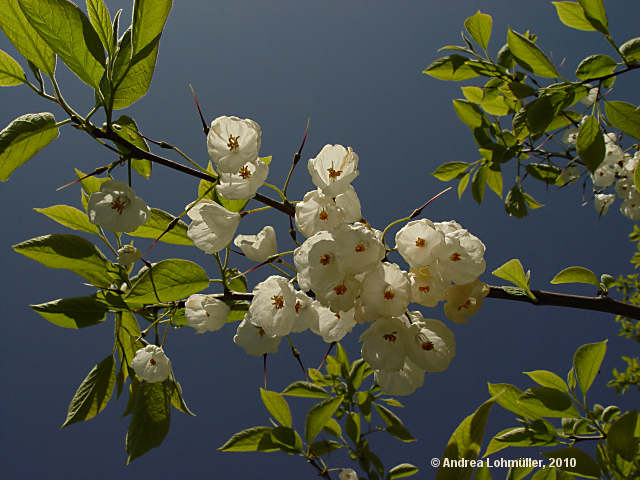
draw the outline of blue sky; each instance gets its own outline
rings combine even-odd
[[[405,215],[447,186],[429,175],[441,162],[477,160],[477,151],[468,129],[457,119],[450,102],[461,95],[458,87],[420,74],[443,45],[458,43],[464,19],[479,9],[494,16],[494,33],[489,49],[494,54],[505,41],[507,25],[520,32],[531,28],[556,65],[565,60],[560,72],[570,78],[581,59],[590,53],[614,54],[600,34],[573,31],[560,24],[549,1],[350,2],[211,2],[195,0],[175,3],[163,35],[154,80],[148,95],[124,112],[134,117],[145,135],[176,144],[204,165],[208,161],[205,142],[187,85],[193,84],[207,119],[231,114],[256,120],[263,130],[261,154],[274,156],[268,181],[281,185],[302,136],[307,118],[311,118],[310,136],[289,192],[296,200],[313,187],[304,164],[327,143],[349,145],[360,155],[360,175],[354,183],[368,222],[379,228]],[[79,205],[79,189],[54,190],[72,179],[74,166],[87,171],[111,161],[109,153],[70,127],[55,142],[20,169],[0,189],[0,203],[5,206],[0,244],[4,321],[0,340],[3,399],[0,403],[0,469],[6,478],[138,478],[142,475],[168,479],[206,474],[238,478],[306,478],[314,472],[303,460],[282,454],[227,454],[215,452],[235,431],[269,422],[257,392],[262,380],[262,360],[247,356],[231,342],[236,327],[229,325],[217,333],[196,336],[189,328],[171,332],[167,349],[195,419],[174,412],[170,433],[163,445],[124,468],[125,399],[113,400],[98,418],[59,431],[69,400],[91,367],[111,352],[112,322],[79,331],[64,330],[47,323],[27,305],[90,293],[72,273],[49,270],[13,252],[9,246],[39,235],[64,232],[62,228],[31,209],[56,204]],[[609,338],[609,353],[591,396],[601,404],[617,403],[628,410],[639,404],[637,391],[620,398],[604,386],[613,367],[623,368],[618,356],[636,354],[638,345],[618,338],[613,315],[525,305],[490,299],[468,325],[450,325],[456,336],[458,354],[446,372],[426,376],[424,388],[402,401],[407,406],[397,412],[420,441],[407,445],[381,435],[371,441],[387,465],[408,461],[422,468],[419,478],[433,478],[428,459],[440,456],[454,427],[488,397],[486,382],[510,382],[525,388],[530,385],[520,372],[543,368],[565,375],[577,346]],[[460,201],[452,191],[428,207],[423,216],[435,221],[455,219],[487,245],[485,282],[500,283],[489,272],[515,256],[531,269],[533,287],[593,295],[590,289],[553,288],[548,282],[558,270],[570,265],[583,265],[598,273],[629,273],[632,247],[625,237],[633,225],[614,210],[600,220],[591,204],[582,207],[583,192],[579,184],[559,191],[535,187],[531,193],[546,206],[522,221],[505,216],[501,200],[488,190],[480,207],[466,193]],[[134,188],[150,205],[176,213],[196,197],[197,181],[156,166],[150,182],[137,178]],[[0,89],[1,125],[24,113],[51,111],[60,119],[63,113],[22,87]],[[638,1],[607,2],[610,27],[618,43],[637,35]],[[269,387],[278,391],[299,377],[299,370],[284,343],[278,354],[269,358]],[[82,112],[91,108],[92,93],[59,65],[59,76],[66,98]],[[215,265],[193,248],[156,246],[149,255],[152,262],[170,256],[197,260],[213,275]],[[309,367],[318,363],[327,346],[309,334],[293,337]],[[256,233],[266,221],[284,232],[289,222],[273,213],[250,215],[240,226],[239,233]],[[609,98],[638,103],[637,77],[620,78]],[[511,415],[495,413],[489,418],[488,435],[515,423]],[[308,403],[292,401],[297,427],[302,431]],[[344,343],[351,358],[359,357],[359,328]],[[112,13],[124,7],[123,20],[131,17],[129,2],[106,1]],[[441,307],[423,310],[426,317],[445,319]],[[0,49],[16,54],[4,36],[0,35]],[[505,192],[512,184],[512,166],[505,171]],[[253,285],[262,278],[260,274],[249,278]],[[337,456],[335,466],[344,466],[344,459]]]

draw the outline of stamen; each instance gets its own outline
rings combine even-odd
[[[251,172],[247,166],[245,165],[239,169],[238,173],[240,177],[246,180],[246,179],[251,177]]]
[[[238,143],[239,136],[234,136],[230,134],[227,146],[232,153],[235,149],[239,149],[239,141]]]
[[[320,211],[320,212],[318,216],[320,220],[324,221],[328,220],[328,214],[324,208]]]
[[[149,363],[153,366],[154,366],[158,363],[154,360],[156,359],[151,358],[149,361]]]
[[[390,300],[394,298],[395,294],[393,290],[389,289],[388,289],[384,291],[384,297],[386,300]]]
[[[362,242],[361,242],[355,246],[355,252],[359,252],[358,253],[362,252],[366,250],[366,247],[364,243]]]
[[[334,287],[333,290],[335,291],[336,295],[343,295],[345,292],[346,294],[347,289],[346,285],[342,284]]]
[[[455,252],[449,257],[451,261],[460,261],[462,258],[460,253],[456,252]]]
[[[415,243],[416,247],[424,247],[426,243],[425,239],[418,237]]]
[[[321,265],[325,266],[329,264],[331,260],[331,256],[328,254],[326,254],[320,257],[320,261]]]
[[[272,303],[276,309],[280,309],[284,308],[284,300],[282,296],[278,296],[274,295],[271,299],[274,301]]]
[[[390,342],[395,343],[397,339],[397,331],[392,331],[394,332],[388,333],[383,335],[383,339],[384,339]]]
[[[129,203],[129,199],[127,197],[123,197],[117,196],[112,202],[110,206],[111,208],[115,210],[121,215]]]

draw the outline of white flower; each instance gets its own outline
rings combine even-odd
[[[615,187],[615,191],[619,198],[623,199],[627,199],[635,190],[635,188],[632,180],[628,178],[620,178],[616,183]]]
[[[332,234],[327,231],[320,231],[308,239],[299,247],[294,250],[294,263],[298,272],[297,279],[300,289],[304,291],[313,290],[320,290],[335,278],[343,274],[343,270],[338,260],[337,251],[338,246]]]
[[[490,290],[488,286],[478,280],[466,284],[458,285],[454,285],[448,288],[445,295],[446,302],[444,306],[444,311],[446,316],[453,321],[457,323],[464,323],[468,321],[470,316],[474,315],[483,304],[483,298],[487,296]]]
[[[338,246],[337,250],[339,261],[342,267],[348,273],[355,274],[368,271],[376,267],[379,262],[385,257],[385,248],[381,240],[381,232],[365,225],[361,223],[357,223],[352,225],[345,224],[335,228],[332,232]]]
[[[620,212],[625,216],[630,219],[634,221],[640,220],[640,201],[635,197],[632,199],[628,199],[623,202],[620,207]]]
[[[92,193],[88,200],[88,215],[91,222],[108,230],[116,232],[132,232],[145,223],[150,215],[150,209],[141,198],[137,197],[134,191],[125,183],[113,180],[108,180],[102,184],[99,192]]]
[[[322,230],[330,230],[338,226],[343,224],[357,221],[361,219],[361,206],[356,193],[351,185],[345,192],[333,198],[322,193],[320,189],[313,190],[306,193],[302,201],[296,204],[295,211],[295,220],[298,230],[307,238]]]
[[[426,219],[420,219],[408,223],[398,231],[395,238],[398,251],[405,261],[413,268],[420,268],[435,263],[435,259],[433,255],[434,250],[444,242],[444,233],[438,230],[430,220]],[[445,229],[448,225],[442,227]]]
[[[328,307],[335,312],[351,310],[357,297],[360,292],[360,282],[356,279],[354,275],[346,273],[340,276],[332,278],[320,288],[313,290],[321,304]]]
[[[587,106],[591,106],[596,101],[599,89],[597,88],[599,87],[594,87],[589,90],[589,91],[587,95],[580,100],[580,102]]]
[[[348,311],[334,312],[323,306],[318,302],[314,302],[314,307],[317,313],[316,320],[310,323],[310,329],[316,334],[322,337],[326,343],[330,343],[340,341],[346,334],[350,332],[355,325],[354,313],[353,309]]]
[[[311,175],[313,183],[322,190],[324,194],[333,197],[345,192],[350,184],[356,177],[359,173],[357,169],[358,157],[350,146],[346,148],[341,145],[325,145],[315,158],[311,158],[308,163],[308,170]]]
[[[459,223],[453,220],[449,220],[451,221],[434,222],[433,225],[436,229],[446,235],[447,234],[463,228]]]
[[[604,194],[594,194],[594,206],[599,215],[605,215],[611,205],[612,205],[616,198],[614,194]]]
[[[577,140],[578,133],[578,129],[574,127],[569,127],[564,133],[562,137],[562,142],[568,145],[575,145]]]
[[[290,333],[296,319],[296,313],[295,309],[297,301],[295,292],[293,288],[286,278],[274,275],[269,277],[254,288],[253,292],[254,296],[249,309],[249,314],[253,325],[263,328],[267,336],[283,336]]]
[[[219,204],[207,199],[203,199],[194,206],[188,212],[188,216],[193,220],[188,229],[187,235],[194,242],[195,246],[207,253],[212,254],[221,250],[229,244],[233,237],[237,228],[241,218],[239,214],[235,212],[231,212]]]
[[[437,269],[432,269],[429,267],[424,267],[420,269],[412,269],[409,274],[411,285],[411,301],[427,307],[432,307],[437,305],[444,297],[446,290],[449,286],[449,282],[443,279]]]
[[[222,116],[213,120],[207,138],[207,147],[209,155],[219,172],[236,173],[244,164],[257,162],[261,139],[261,129],[257,123],[249,119],[242,119],[235,117]]]
[[[437,267],[443,279],[453,282],[457,284],[462,284],[471,282],[484,272],[486,264],[483,258],[485,247],[481,240],[464,229],[460,229],[445,235],[445,242],[438,247],[434,253],[438,260]]]
[[[165,354],[162,348],[155,345],[148,345],[141,349],[137,350],[135,355],[130,364],[138,377],[149,383],[161,382],[165,380],[169,377],[171,369],[171,364],[169,359]]]
[[[603,162],[591,175],[592,181],[595,186],[600,187],[607,187],[613,184],[615,180],[615,170],[611,164],[606,164]]]
[[[362,218],[360,201],[355,190],[352,185],[349,185],[344,192],[336,196],[334,200],[336,205],[342,213],[344,222],[348,223],[360,221]]]
[[[563,170],[558,178],[559,182],[563,185],[568,184],[576,180],[580,177],[581,173],[580,169],[575,166],[569,166]]]
[[[126,268],[127,268],[136,261],[141,258],[141,254],[140,250],[132,245],[125,245],[117,250],[117,263]]]
[[[216,187],[217,192],[225,198],[235,200],[249,199],[255,196],[256,192],[264,183],[268,175],[268,166],[261,160],[247,163],[241,167],[237,172],[231,173],[222,172],[218,183]]]
[[[209,331],[216,331],[223,327],[230,310],[230,307],[224,302],[210,295],[194,294],[189,297],[185,304],[185,314],[188,326],[193,328],[200,334]]]
[[[267,225],[256,235],[238,235],[234,240],[234,245],[240,248],[246,257],[250,260],[257,262],[262,262],[271,256],[277,253],[276,233],[272,226]]]
[[[406,323],[399,317],[387,318],[389,317],[380,317],[361,335],[359,340],[362,342],[361,354],[363,359],[369,363],[374,369],[389,371],[396,371],[402,369],[405,361],[406,354],[408,329]]]
[[[450,362],[455,355],[455,341],[453,333],[443,322],[433,319],[423,319],[422,314],[416,310],[408,313],[413,322],[409,328],[406,352],[408,357],[418,366],[422,369],[428,372],[438,372],[446,370]]]
[[[398,265],[385,262],[381,262],[375,269],[367,272],[362,282],[361,297],[362,302],[369,308],[377,311],[380,316],[397,316],[403,314],[410,300],[411,292],[411,288],[408,274],[400,269]]]
[[[379,385],[384,393],[388,395],[401,396],[411,395],[417,388],[422,387],[424,380],[425,372],[408,358],[405,358],[405,362],[403,367],[400,371],[374,370],[374,376],[375,382]]]
[[[247,313],[242,321],[239,325],[236,333],[233,339],[234,343],[242,348],[248,355],[257,356],[269,353],[276,353],[281,339],[279,336],[271,336],[267,335],[263,328],[255,325],[251,321],[250,313]]]
[[[352,469],[348,468],[343,468],[339,474],[339,480],[358,480],[358,477],[356,471]]]
[[[312,300],[308,295],[300,291],[296,291],[296,301],[295,308],[296,318],[291,329],[291,333],[299,333],[309,328],[313,325],[317,325],[318,321],[317,319],[318,315],[316,307],[317,302]]]

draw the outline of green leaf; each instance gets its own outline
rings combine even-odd
[[[581,6],[584,12],[586,18],[595,29],[606,35],[609,33],[608,26],[608,22],[604,5],[602,0],[578,0],[578,2]]]
[[[208,274],[197,263],[180,259],[167,259],[154,264],[151,269],[147,268],[142,269],[135,284],[127,295],[127,300],[132,302],[143,303],[167,302],[181,299],[206,289],[209,284]]]
[[[134,237],[157,239],[166,230],[168,226],[176,217],[160,209],[150,208],[151,212],[146,223],[138,228],[134,231],[127,234]],[[172,229],[165,233],[160,239],[160,241],[168,244],[192,246],[193,242],[187,235],[188,227],[183,221],[179,220]]]
[[[460,87],[466,99],[471,102],[478,104],[481,104],[483,99],[483,89],[479,87],[475,86],[467,86],[463,87]],[[456,161],[451,163],[457,163]]]
[[[496,434],[491,440],[483,456],[483,458],[509,447],[555,446],[559,443],[556,437],[555,430],[552,424],[541,419],[530,423],[523,427],[508,428]]]
[[[621,101],[605,101],[605,112],[609,121],[610,121],[613,126],[619,129],[626,134],[640,140],[640,110],[635,106],[629,103]]]
[[[342,402],[343,398],[341,395],[335,398],[325,400],[313,406],[306,415],[305,426],[305,438],[308,443],[312,443],[315,438],[322,430],[331,418]]]
[[[71,328],[76,329],[91,326],[103,322],[109,309],[104,303],[97,300],[93,297],[73,297],[75,298],[59,299],[40,304],[30,306],[44,318],[55,325],[65,328]]]
[[[636,168],[634,172],[634,185],[637,191],[640,192],[640,169],[637,165]]]
[[[637,432],[638,418],[637,410],[628,412],[613,423],[607,433],[606,445],[614,460],[617,455],[627,461],[632,462],[637,454],[639,445],[639,440]]]
[[[575,418],[581,415],[576,409],[568,395],[558,389],[547,387],[532,387],[523,392],[518,401],[532,411],[536,412],[540,417],[561,418],[566,417]]]
[[[333,418],[331,418],[323,428],[323,431],[338,438],[342,438],[342,429],[339,423]]]
[[[470,164],[466,162],[446,162],[448,163],[441,164],[435,171],[431,173],[434,177],[442,181],[448,181],[458,177],[466,171],[470,166]]]
[[[461,55],[453,54],[436,60],[421,72],[438,79],[448,81],[461,81],[477,77],[479,74],[472,68],[468,64],[469,59]]]
[[[466,100],[456,99],[452,101],[452,102],[457,115],[471,130],[473,130],[488,123],[481,109],[475,104]]]
[[[359,389],[365,376],[366,371],[368,366],[364,360],[360,358],[353,362],[349,375],[348,379],[352,389],[357,390]]]
[[[344,447],[342,444],[334,441],[329,441],[324,440],[320,441],[317,441],[310,445],[311,454],[317,457],[325,455]]]
[[[182,395],[182,389],[180,383],[173,378],[172,377],[173,389],[171,399],[171,405],[179,411],[186,414],[190,416],[196,416],[188,407]]]
[[[113,31],[109,12],[103,0],[86,0],[87,11],[90,22],[94,28],[105,50],[111,55],[113,55],[114,51]]]
[[[525,169],[530,175],[536,179],[544,182],[550,184],[554,184],[558,181],[558,177],[562,174],[562,169],[555,166],[544,164],[534,163],[526,165]]]
[[[612,58],[606,55],[600,54],[592,55],[582,60],[576,71],[576,76],[581,80],[587,80],[608,75],[614,71],[618,63]]]
[[[571,1],[555,1],[557,2],[552,2],[556,8],[557,14],[562,23],[572,28],[584,31],[596,31],[585,15],[583,8],[578,3]]]
[[[161,34],[165,23],[172,6],[172,0],[134,0],[133,10],[132,31],[132,58],[136,56],[151,44],[157,41]]]
[[[0,50],[0,86],[9,86],[18,85],[26,82],[26,77],[22,68],[12,57],[2,50]]]
[[[590,284],[599,287],[599,282],[595,274],[590,270],[586,268],[578,266],[574,266],[572,267],[568,267],[557,273],[550,282],[551,284],[577,283]]]
[[[640,37],[636,37],[629,40],[621,45],[619,50],[623,55],[626,61],[630,63],[635,63],[640,62]]]
[[[487,48],[491,36],[492,26],[492,16],[485,14],[478,10],[478,12],[465,20],[464,24],[466,29],[473,38],[483,49]]]
[[[500,169],[499,164],[495,164],[487,168],[486,175],[486,182],[490,189],[497,195],[502,198],[503,183],[502,176]]]
[[[491,469],[488,465],[483,463],[483,465],[476,468],[474,476],[474,480],[493,480],[493,477],[491,473]]]
[[[28,21],[49,46],[80,79],[95,89],[99,87],[100,80],[104,72],[105,56],[100,39],[85,14],[73,3],[68,0],[19,0],[19,4]]]
[[[288,386],[282,391],[282,395],[297,397],[314,398],[331,398],[331,395],[322,388],[311,382],[297,381]]]
[[[162,382],[150,383],[144,382],[137,384],[131,422],[128,429],[125,442],[126,451],[128,455],[126,464],[139,457],[148,451],[160,445],[168,433],[170,424],[170,401],[173,389],[172,381],[169,379]]]
[[[234,200],[228,199],[218,194],[217,190],[215,190],[215,201],[220,204],[228,210],[232,212],[240,212],[244,207],[248,201],[248,199]]]
[[[149,148],[147,142],[140,134],[135,120],[128,116],[122,115],[114,122],[113,127],[117,134],[122,138],[145,152],[149,152]],[[152,165],[149,159],[131,157],[132,167],[143,177],[149,178],[152,169]],[[117,144],[119,150],[126,154],[130,153],[127,148]]]
[[[0,181],[7,181],[14,170],[23,164],[51,142],[58,136],[58,130],[53,114],[47,112],[35,114],[26,114],[17,118],[0,132]]]
[[[474,413],[466,417],[457,427],[449,439],[444,451],[440,465],[436,473],[436,480],[467,480],[471,478],[473,467],[469,466],[461,467],[443,467],[444,459],[457,460],[463,459],[474,460],[478,457],[486,424],[490,410],[493,405],[495,399],[489,399],[476,409]]]
[[[487,182],[488,172],[489,168],[485,165],[483,165],[476,170],[472,178],[471,183],[471,189],[472,195],[475,201],[479,204],[481,204],[484,196],[485,186]]]
[[[386,431],[396,438],[404,442],[412,442],[416,440],[406,428],[400,418],[387,408],[382,405],[375,403],[372,404],[382,419],[387,425]]]
[[[507,195],[505,199],[505,210],[510,216],[514,216],[517,218],[522,218],[527,217],[528,213],[526,205],[526,201],[522,191],[517,185],[514,185]]]
[[[260,394],[263,403],[269,412],[278,423],[283,426],[288,427],[292,427],[292,418],[290,409],[286,401],[279,393],[260,388]]]
[[[606,352],[607,339],[601,342],[586,344],[578,348],[574,355],[573,364],[578,385],[585,396],[598,373]]]
[[[115,382],[115,360],[112,354],[93,367],[89,373],[79,386],[74,396],[69,405],[66,419],[61,428],[63,428],[71,424],[91,419],[101,412],[106,406],[112,395]]]
[[[415,466],[411,464],[407,463],[403,463],[395,466],[390,469],[386,478],[389,480],[393,480],[412,476],[419,472],[419,469]]]
[[[532,196],[524,192],[522,194],[525,201],[528,207],[533,210],[541,207],[544,206],[544,205],[535,200]]]
[[[298,454],[303,452],[303,443],[301,437],[296,431],[289,427],[280,426],[274,428],[271,433],[271,438],[274,443],[279,446],[282,451],[292,454]]]
[[[546,370],[536,370],[534,371],[522,372],[527,375],[533,380],[540,385],[544,387],[554,388],[569,394],[569,390],[564,380],[554,373]]]
[[[197,193],[198,198],[216,200],[216,192],[213,188],[216,184],[213,182],[209,182],[205,180],[200,180]],[[209,159],[206,171],[210,174],[215,178],[217,178],[217,175],[211,161]]]
[[[527,70],[537,75],[547,78],[555,78],[559,76],[555,68],[545,55],[532,41],[520,34],[508,28],[507,41],[511,52],[521,66]]]
[[[458,184],[457,191],[459,199],[460,198],[466,189],[469,182],[470,177],[470,173],[465,173],[461,178]]]
[[[69,205],[55,205],[44,208],[34,208],[34,210],[44,215],[62,225],[72,229],[98,235],[98,228],[90,222],[88,216],[83,212]]]
[[[258,426],[244,430],[233,435],[225,444],[218,448],[218,451],[229,452],[254,452],[256,451],[271,452],[279,450],[279,447],[274,444],[271,438],[272,427]]]
[[[347,414],[345,422],[345,428],[347,435],[353,442],[356,446],[360,441],[361,429],[361,425],[360,414],[352,412]]]
[[[577,151],[580,157],[591,172],[595,171],[604,159],[605,151],[605,146],[603,134],[600,129],[599,123],[595,116],[589,115],[586,119],[580,126],[578,133],[576,144]]]
[[[583,477],[596,479],[600,479],[600,469],[594,460],[585,452],[575,447],[570,447],[564,449],[542,452],[547,459],[566,459],[566,461],[559,461],[557,465],[561,465],[560,470],[573,473]],[[570,466],[575,464],[575,467]]]
[[[81,276],[96,286],[108,287],[114,279],[109,272],[112,268],[107,259],[97,247],[87,240],[78,236],[67,234],[54,234],[34,238],[12,246],[15,251],[50,268],[69,270]]]
[[[488,383],[488,390],[494,400],[502,407],[518,415],[528,419],[535,420],[540,419],[541,417],[538,412],[531,408],[531,406],[520,402],[519,400],[523,393],[515,386],[508,384],[494,384]]]
[[[0,4],[0,27],[11,42],[22,56],[33,63],[40,70],[41,70],[51,77],[55,69],[56,61],[55,54],[30,24],[21,9],[18,0],[3,0]]]
[[[508,281],[525,290],[530,297],[535,299],[532,293],[531,293],[528,280],[521,263],[519,259],[511,259],[492,272],[493,275],[497,277]]]

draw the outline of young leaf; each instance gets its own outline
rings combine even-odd
[[[386,431],[396,438],[404,442],[412,442],[416,440],[406,428],[400,418],[387,408],[377,403],[373,403],[376,410],[383,420],[387,425]]]
[[[448,162],[438,166],[436,170],[431,174],[436,178],[442,181],[448,181],[458,177],[466,171],[470,166],[470,164],[465,162]]]
[[[492,26],[492,16],[485,14],[478,10],[478,12],[465,20],[464,24],[466,29],[473,38],[483,49],[487,48],[491,36]]]
[[[466,63],[470,60],[462,55],[453,54],[436,60],[421,72],[438,79],[448,81],[461,81],[477,77],[479,74]]]
[[[574,473],[582,477],[595,479],[599,479],[601,472],[599,467],[596,462],[592,459],[590,455],[579,449],[574,447],[570,447],[564,449],[542,452],[547,459],[568,459],[565,462],[559,461],[557,465],[562,465],[559,469],[567,472]]]
[[[609,33],[608,26],[608,22],[604,5],[602,0],[578,0],[578,2],[582,8],[587,19],[595,29],[606,35]]]
[[[54,234],[34,238],[12,246],[15,251],[50,268],[70,270],[86,279],[96,286],[108,286],[113,282],[113,277],[109,272],[111,268],[107,259],[97,247],[87,240],[78,236],[67,234]]]
[[[486,424],[490,410],[494,403],[494,399],[489,399],[476,409],[474,413],[466,417],[458,426],[450,437],[442,457],[444,459],[458,460],[463,459],[474,460],[478,457]],[[472,466],[447,468],[442,465],[437,471],[436,476],[436,480],[447,480],[470,479],[473,470]]]
[[[559,376],[552,372],[545,370],[534,370],[536,371],[522,372],[527,375],[533,380],[537,383],[542,386],[556,389],[564,392],[569,394],[569,390],[565,382]]]
[[[334,398],[325,400],[312,407],[307,414],[305,422],[305,438],[308,443],[312,443],[315,438],[329,421],[342,402],[343,398],[342,395]]]
[[[554,184],[558,181],[558,177],[562,174],[562,170],[559,168],[551,165],[535,163],[531,163],[525,166],[525,170],[533,177],[538,180],[542,181],[549,184]]]
[[[270,391],[260,388],[260,394],[263,403],[269,412],[280,425],[287,427],[292,427],[292,422],[291,412],[287,403],[279,393]]]
[[[55,69],[56,59],[55,54],[29,23],[21,9],[18,0],[3,0],[0,4],[0,27],[11,42],[22,56],[33,63],[40,70],[41,70],[51,77]]]
[[[183,298],[201,291],[208,287],[209,281],[207,273],[196,263],[180,259],[167,259],[154,264],[151,269],[146,268],[142,270],[136,282],[127,294],[127,300],[132,302],[141,303],[169,302]]]
[[[105,50],[112,56],[114,52],[114,48],[113,33],[110,15],[108,10],[103,0],[86,0],[87,11],[89,19],[97,34]]]
[[[53,114],[47,112],[35,114],[25,114],[12,121],[7,127],[0,132],[0,181],[7,181],[14,170],[31,158],[58,136],[58,130]]]
[[[517,218],[522,218],[526,217],[528,213],[524,196],[522,190],[516,185],[514,185],[507,195],[505,199],[505,210],[509,216],[514,216]]]
[[[409,477],[415,475],[420,470],[415,466],[408,463],[403,463],[395,466],[390,469],[388,473],[387,480],[392,480]]]
[[[526,291],[528,296],[535,299],[532,293],[531,293],[528,280],[521,263],[518,259],[511,259],[492,272],[493,275],[499,278],[509,281],[519,287]]]
[[[598,373],[606,352],[607,339],[601,342],[582,345],[574,354],[573,365],[578,385],[585,396]]]
[[[608,75],[614,71],[617,65],[617,62],[607,55],[599,54],[595,55],[591,55],[582,60],[576,71],[576,76],[581,80],[587,80]]]
[[[520,398],[523,392],[513,385],[507,384],[494,384],[488,383],[488,390],[494,400],[501,406],[517,415],[528,419],[535,420],[540,419],[541,417],[538,412],[534,410],[529,406],[519,401]]]
[[[114,123],[113,128],[120,137],[137,147],[146,152],[149,152],[149,148],[147,142],[140,134],[135,120],[128,116],[122,114]],[[149,178],[152,168],[151,160],[140,158],[133,158],[131,158],[132,166],[140,175],[146,178]],[[117,145],[119,150],[126,154],[129,152],[127,148]]]
[[[635,409],[622,416],[612,424],[607,434],[606,444],[609,451],[612,455],[614,462],[617,455],[618,455],[628,462],[632,462],[637,453],[638,445],[638,436],[636,432],[638,421],[638,413]]]
[[[80,79],[92,87],[97,89],[105,69],[105,56],[100,39],[86,16],[75,4],[68,0],[19,0],[19,4],[28,21],[49,46]]]
[[[26,82],[26,77],[22,68],[12,57],[2,50],[0,50],[0,86],[9,86],[18,85]]]
[[[474,103],[459,99],[452,100],[452,102],[457,115],[463,123],[464,123],[472,130],[482,126],[488,124],[482,110]]]
[[[581,124],[579,129],[576,143],[576,147],[579,155],[591,172],[595,171],[604,159],[605,151],[605,147],[604,138],[597,120],[595,116],[592,115],[587,117],[585,121]]]
[[[215,187],[215,183],[202,179],[199,183],[198,187],[197,196],[199,198],[207,199],[216,200],[216,191],[211,187]],[[211,160],[209,160],[206,171],[210,174],[215,178],[217,178],[217,175],[213,167]]]
[[[640,112],[637,107],[629,103],[621,101],[605,101],[605,112],[608,119],[614,127],[619,129],[626,134],[640,140]]]
[[[94,325],[103,322],[109,309],[104,303],[97,300],[93,297],[73,297],[75,298],[60,299],[41,304],[31,305],[33,309],[48,321],[60,327],[77,329]]]
[[[507,41],[511,52],[521,66],[527,70],[537,75],[548,78],[555,78],[559,76],[555,68],[545,55],[532,41],[520,34],[514,31],[509,28],[507,35]]]
[[[115,382],[115,360],[112,354],[93,367],[87,376],[80,385],[69,405],[66,419],[61,428],[63,428],[71,424],[91,419],[101,412],[106,406],[112,395]]]
[[[637,191],[640,192],[640,169],[637,165],[636,168],[634,172],[634,185]]]
[[[339,423],[333,418],[331,418],[323,428],[323,431],[338,438],[342,438],[342,429]]]
[[[167,212],[155,208],[151,208],[151,212],[146,223],[137,228],[135,231],[128,233],[131,237],[150,238],[154,239],[159,237],[166,229],[170,222],[174,221],[175,217]],[[161,237],[160,241],[168,244],[192,246],[193,242],[187,235],[188,227],[183,221],[179,220],[175,226]]]
[[[171,380],[167,379],[163,382],[149,383],[143,382],[138,385],[132,412],[132,418],[127,433],[125,443],[126,451],[128,455],[126,464],[139,457],[151,449],[159,446],[167,435],[170,424],[170,403],[173,387]]]
[[[274,428],[271,433],[271,438],[274,443],[279,446],[282,451],[292,454],[300,454],[303,450],[303,443],[301,437],[296,431],[289,427],[280,426]]]
[[[489,166],[483,165],[476,170],[472,178],[471,183],[471,189],[472,195],[475,201],[479,204],[481,204],[484,196],[485,186],[487,182]]]
[[[218,448],[218,451],[229,452],[253,452],[257,451],[270,452],[276,451],[280,449],[271,439],[272,427],[258,426],[244,430],[233,435],[225,444]]]
[[[499,164],[495,164],[487,168],[486,175],[486,182],[490,189],[497,195],[502,199],[503,183],[502,174],[500,170]]]
[[[571,283],[577,283],[590,284],[599,287],[600,284],[595,274],[591,271],[583,267],[575,266],[573,267],[568,267],[556,274],[550,283],[554,284]]]
[[[132,36],[132,48],[131,57],[134,57],[158,39],[162,32],[165,23],[172,6],[172,0],[135,0],[133,7]]]
[[[620,46],[620,51],[624,57],[627,62],[631,63],[635,63],[640,62],[640,37],[636,37],[627,41]]]
[[[577,3],[573,1],[557,1],[552,2],[556,8],[557,14],[562,23],[572,28],[584,31],[597,31],[595,29],[585,15],[583,8]]]
[[[556,388],[544,387],[532,387],[523,392],[517,401],[541,417],[560,418],[566,417],[573,418],[581,416],[573,404],[569,396]]]
[[[360,439],[361,431],[361,424],[360,415],[356,413],[350,413],[346,415],[345,428],[347,435],[352,441],[353,443],[357,445]]]
[[[98,234],[98,228],[90,222],[88,216],[83,212],[69,205],[55,205],[44,208],[34,208],[34,210],[44,215],[62,225],[75,230],[93,234]]]
[[[457,189],[458,196],[460,199],[462,195],[466,189],[468,185],[470,177],[470,173],[466,173],[460,178]]]
[[[178,382],[172,376],[173,389],[171,399],[171,405],[179,411],[186,414],[190,416],[195,416],[195,414],[190,410],[185,401],[182,395],[182,389],[180,383]]]
[[[343,444],[333,441],[329,441],[323,440],[314,442],[309,446],[312,455],[319,457],[320,456],[326,455],[338,449],[343,448]]]

